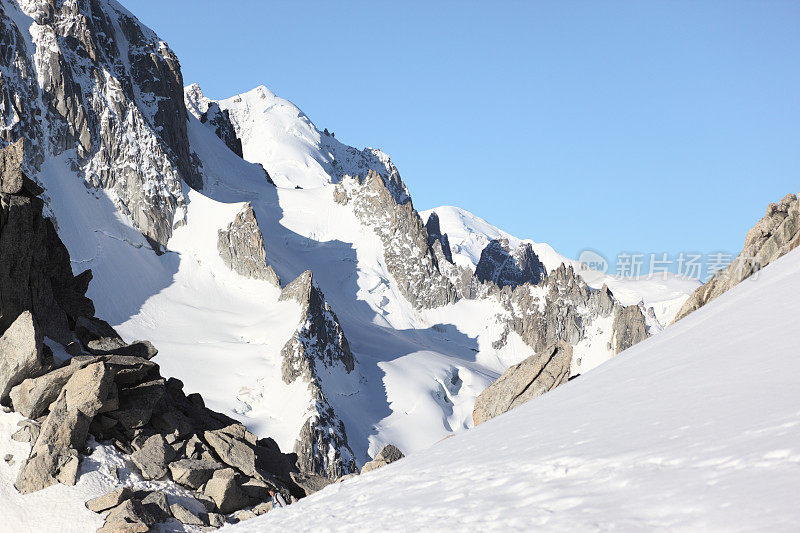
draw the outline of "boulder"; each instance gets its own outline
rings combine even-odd
[[[133,493],[129,487],[121,487],[101,496],[92,499],[86,502],[85,506],[90,510],[97,513],[100,513],[117,506],[126,500],[131,498]]]
[[[162,478],[167,473],[169,463],[175,458],[175,451],[166,441],[162,435],[158,434],[148,437],[142,446],[131,455],[131,460],[141,472],[144,478],[154,480]]]
[[[63,388],[74,373],[88,365],[92,361],[89,360],[73,363],[38,377],[27,379],[11,389],[10,396],[14,410],[31,419],[37,418],[43,414],[56,399]]]
[[[112,509],[107,516],[103,527],[98,530],[98,533],[125,532],[140,532],[144,533],[150,530],[150,526],[154,525],[158,522],[158,518],[150,513],[138,499],[128,499]]]
[[[542,351],[527,358],[518,364],[511,367],[477,397],[473,413],[473,420],[476,426],[507,411],[543,394],[568,381],[572,356],[572,346],[565,342],[559,340]]]
[[[158,379],[119,391],[119,409],[106,414],[119,421],[122,426],[129,429],[141,428],[149,422],[155,406],[162,398],[165,392],[164,379]]]
[[[244,434],[241,439],[234,434],[228,432],[229,428],[224,428],[220,430],[206,431],[204,434],[204,439],[217,455],[224,463],[237,469],[246,475],[253,477],[257,477],[256,464],[256,457],[254,449],[247,441],[243,440]]]
[[[235,474],[234,470],[230,468],[216,471],[213,476],[207,483],[203,492],[212,499],[222,514],[229,514],[235,511],[242,509],[247,506],[249,502],[247,496],[240,488],[235,479]]]
[[[147,359],[139,357],[113,354],[104,358],[108,368],[114,372],[115,376],[115,382],[121,385],[137,384],[156,376],[158,373],[158,365]]]
[[[0,401],[6,403],[10,400],[9,395],[12,388],[22,383],[25,379],[37,377],[45,372],[48,362],[46,358],[43,342],[43,335],[33,314],[29,311],[25,311],[17,317],[0,338]]]
[[[175,503],[170,506],[172,516],[182,523],[186,525],[202,526],[205,525],[199,516],[193,513],[179,503]]]
[[[217,462],[203,460],[191,459],[180,459],[169,464],[169,468],[173,479],[175,482],[193,489],[198,489],[207,482],[213,476],[214,472],[225,467]]]
[[[158,350],[148,341],[134,341],[133,343],[127,344],[122,341],[106,338],[89,341],[86,347],[89,352],[95,355],[116,355],[140,358],[150,360],[158,354]]]
[[[49,414],[42,426],[40,434],[34,445],[30,456],[20,471],[15,485],[20,492],[25,494],[45,488],[58,482],[74,483],[74,476],[77,472],[77,451],[84,448],[91,420],[96,415],[112,385],[112,376],[101,362],[90,365],[73,374],[55,402],[51,405]]]
[[[394,445],[388,444],[377,454],[373,460],[368,462],[362,467],[361,472],[362,474],[382,467],[392,463],[404,457],[404,454],[397,448]]]
[[[308,496],[320,490],[333,483],[333,480],[317,474],[307,473],[297,473],[293,472],[290,474],[293,481],[305,491],[305,495]]]
[[[160,491],[153,491],[145,495],[141,500],[143,506],[146,512],[155,518],[157,522],[163,522],[169,520],[172,516],[171,509],[166,494]]]

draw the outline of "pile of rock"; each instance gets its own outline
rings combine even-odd
[[[194,493],[195,499],[204,506],[205,512],[198,515],[179,505],[157,505],[163,512],[154,512],[151,501],[160,497],[122,489],[88,504],[96,512],[111,509],[106,524],[121,522],[148,526],[173,517],[187,524],[213,526],[224,523],[222,516],[251,507],[263,512],[271,490],[282,493],[287,501],[307,494],[293,476],[313,491],[317,486],[316,475],[297,475],[295,454],[283,454],[272,439],[260,439],[235,420],[206,408],[199,394],[184,395],[182,382],[174,378],[164,379],[151,359],[157,352],[148,342],[124,343],[109,325],[98,319],[81,319],[76,331],[87,352],[57,366],[43,344],[41,330],[31,312],[22,313],[0,339],[3,356],[0,365],[0,387],[15,410],[30,418],[14,436],[14,440],[31,442],[32,450],[19,473],[15,486],[24,495],[58,483],[74,485],[88,436],[113,443],[148,480],[171,479]]]

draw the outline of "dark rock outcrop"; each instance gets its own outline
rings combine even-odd
[[[428,236],[428,245],[431,246],[437,241],[441,247],[442,256],[449,262],[453,264],[452,253],[447,235],[441,232],[438,214],[431,212],[425,225]]]
[[[770,204],[764,217],[748,232],[742,251],[726,268],[715,273],[709,281],[695,290],[676,315],[675,322],[701,307],[749,277],[762,268],[794,249],[800,246],[800,202],[795,194],[788,194],[777,204]]]
[[[386,267],[394,278],[403,296],[417,309],[435,308],[457,301],[459,296],[456,287],[440,271],[437,259],[428,241],[428,233],[408,194],[399,195],[378,172],[370,170],[361,182],[353,183],[346,180],[336,186],[334,198],[340,204],[352,204],[354,212],[362,224],[373,229],[382,241]]]
[[[195,157],[190,151],[187,133],[187,113],[183,98],[183,83],[178,60],[166,44],[117,3],[94,0],[59,2],[47,1],[0,6],[0,69],[4,73],[0,86],[0,138],[6,142],[26,138],[26,164],[38,172],[45,151],[56,155],[66,152],[88,186],[109,190],[118,200],[120,211],[159,248],[171,235],[174,215],[185,210],[185,200],[181,188],[181,180],[196,188],[203,187]],[[23,14],[7,14],[6,10],[22,10]]]
[[[628,348],[644,340],[648,337],[648,330],[645,317],[640,306],[634,305],[617,308],[614,320],[612,342],[614,353],[619,353]]]
[[[242,143],[237,134],[230,117],[229,110],[222,110],[218,103],[205,97],[199,85],[195,83],[184,89],[184,96],[187,109],[192,114],[202,123],[208,127],[239,157],[243,157]]]
[[[349,446],[344,425],[325,396],[322,373],[339,369],[348,375],[355,369],[355,361],[344,333],[334,311],[326,301],[323,293],[313,282],[312,271],[306,271],[284,288],[280,300],[293,300],[301,304],[301,317],[299,327],[281,351],[283,357],[282,370],[283,381],[288,384],[300,379],[307,383],[313,404],[310,410],[311,415],[304,423],[294,449],[298,456],[298,466],[302,472],[314,473],[334,479],[353,472],[357,469],[353,452]]]
[[[236,273],[249,278],[266,280],[279,287],[280,283],[279,278],[267,261],[264,240],[251,204],[248,202],[226,229],[219,230],[217,247],[223,262]]]
[[[477,397],[473,413],[473,422],[477,425],[508,411],[549,391],[568,381],[573,351],[571,345],[561,341],[548,346],[540,352],[530,356],[518,364],[511,367]]]
[[[514,287],[525,283],[538,284],[546,274],[545,268],[529,243],[523,243],[512,251],[507,239],[497,239],[489,242],[482,252],[475,271],[476,278],[482,282],[491,282],[500,287],[509,286]]]

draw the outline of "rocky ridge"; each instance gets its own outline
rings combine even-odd
[[[280,281],[272,266],[268,264],[263,236],[251,204],[247,203],[228,226],[218,231],[218,251],[224,263],[232,270],[245,277],[256,279],[266,280],[279,287]]]
[[[778,204],[772,203],[767,208],[766,215],[748,232],[742,251],[726,268],[715,273],[709,281],[695,290],[676,315],[674,322],[679,320],[751,276],[759,270],[800,245],[800,202],[795,194],[787,194]]]
[[[69,255],[48,220],[41,213],[42,203],[14,164],[16,144],[1,150],[0,189],[0,199],[7,208],[0,220],[0,265],[16,276],[11,282],[3,279],[2,290],[14,289],[15,293],[3,297],[3,324],[0,337],[0,401],[28,418],[12,438],[32,446],[19,471],[15,487],[25,495],[58,483],[74,485],[89,437],[112,444],[146,480],[171,480],[191,493],[205,511],[198,514],[154,491],[137,492],[123,487],[86,505],[99,513],[109,510],[103,531],[130,530],[146,531],[155,524],[176,518],[186,524],[218,527],[237,518],[231,514],[246,508],[251,516],[267,510],[268,490],[280,491],[288,501],[303,496],[323,484],[314,472],[302,472],[296,453],[283,454],[271,438],[258,438],[237,421],[207,408],[199,394],[185,394],[180,380],[163,378],[155,361],[157,350],[145,340],[126,344],[109,324],[93,316],[94,307],[84,294],[92,273],[72,276]],[[33,260],[20,262],[3,247],[38,241],[37,234],[50,235],[52,240],[32,251]],[[325,327],[328,335],[341,335],[339,358],[352,368],[353,360],[342,334],[327,323],[306,328],[307,333]],[[61,344],[69,357],[57,361],[46,341]],[[320,305],[321,294],[306,290],[309,305]],[[299,284],[286,293],[295,297],[303,293]],[[59,341],[49,335],[63,334]]]
[[[170,237],[174,220],[183,218],[186,201],[181,188],[182,180],[194,188],[202,188],[202,181],[188,142],[182,78],[178,59],[165,43],[118,4],[101,0],[19,2],[4,0],[0,6],[0,40],[4,53],[0,55],[0,138],[8,141],[25,138],[27,142],[26,165],[38,172],[46,154],[55,156],[66,153],[88,187],[101,188],[112,192],[118,209],[160,250]]]
[[[294,448],[300,469],[333,479],[358,471],[353,453],[349,446],[344,424],[335,412],[325,395],[324,376],[331,374],[350,376],[355,369],[355,361],[344,333],[334,311],[326,301],[323,292],[313,283],[312,271],[306,271],[284,288],[279,300],[293,300],[301,305],[301,319],[296,331],[282,349],[282,379],[287,385],[299,379],[308,384],[312,405]]]

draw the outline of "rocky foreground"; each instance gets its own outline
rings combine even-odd
[[[58,484],[75,485],[89,439],[112,444],[144,480],[169,480],[187,489],[205,511],[198,513],[158,491],[136,491],[125,485],[86,504],[91,511],[107,513],[102,531],[147,531],[156,523],[176,520],[187,525],[214,528],[270,511],[270,490],[291,503],[333,482],[335,478],[317,475],[318,466],[299,462],[297,453],[283,453],[273,439],[257,437],[236,420],[207,408],[200,394],[185,394],[181,380],[163,377],[153,359],[159,352],[147,341],[126,343],[108,323],[94,316],[94,306],[85,294],[92,276],[90,270],[73,277],[68,253],[49,219],[42,216],[41,189],[22,172],[23,142],[0,150],[0,308],[0,401],[7,412],[12,410],[26,417],[12,439],[31,444],[31,450],[21,467],[14,487],[25,495]],[[400,458],[402,454],[393,447],[378,456],[368,470]],[[338,474],[353,472],[354,465]]]

